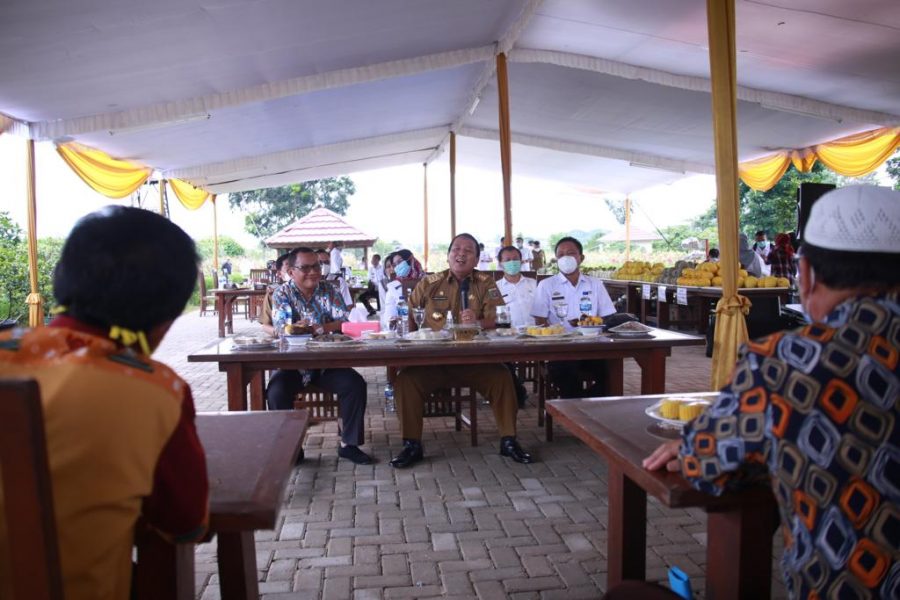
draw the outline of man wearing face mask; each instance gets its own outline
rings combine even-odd
[[[394,387],[404,449],[390,462],[394,468],[406,468],[424,460],[422,441],[424,402],[428,394],[436,390],[456,385],[470,385],[490,402],[501,439],[500,454],[520,463],[532,463],[532,457],[519,446],[516,437],[517,402],[512,375],[503,364],[466,365],[406,367],[399,372]],[[486,329],[494,328],[495,307],[504,303],[491,275],[475,270],[480,255],[478,241],[471,234],[463,233],[456,236],[451,242],[448,257],[449,269],[426,277],[418,283],[409,300],[410,307],[425,308],[425,326],[435,330],[441,329],[445,323],[447,313],[452,314],[455,323],[472,325],[477,324]]]
[[[498,253],[498,263],[504,274],[502,278],[496,282],[505,303],[509,308],[511,327],[520,327],[534,324],[534,319],[531,315],[531,310],[537,283],[534,279],[523,276],[521,272],[522,264],[520,251],[515,246],[505,246]],[[511,363],[507,365],[513,374],[518,404],[520,408],[524,407],[527,396],[527,391],[523,383],[516,375],[514,367]]]
[[[813,206],[803,232],[799,272],[799,289],[803,308],[813,323],[795,330],[781,331],[742,346],[731,380],[710,408],[684,427],[681,439],[664,444],[644,461],[644,468],[680,471],[696,488],[717,495],[740,488],[749,481],[771,486],[778,504],[785,543],[782,565],[785,585],[791,598],[900,598],[900,567],[897,530],[900,487],[897,474],[900,461],[900,359],[900,192],[873,186],[848,186],[824,194]]]
[[[581,241],[571,237],[565,237],[556,242],[555,253],[560,273],[540,282],[537,287],[531,313],[539,326],[561,323],[568,331],[576,326],[581,315],[606,317],[616,312],[608,293],[600,280],[581,273],[580,266],[584,259]],[[583,360],[575,361],[549,362],[548,367],[549,375],[563,398],[589,397],[602,394],[603,389],[602,382],[605,372],[605,361]],[[581,388],[579,376],[585,372],[591,374],[596,383],[587,391]]]
[[[338,273],[333,272],[329,252],[323,249],[317,249],[316,252],[322,271],[322,278],[327,282],[334,286],[338,290],[347,306],[352,309],[354,305],[346,279]]]

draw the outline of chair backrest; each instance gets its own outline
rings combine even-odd
[[[11,587],[14,599],[28,600],[61,599],[63,594],[51,482],[47,455],[43,416],[38,385],[35,381],[23,379],[0,379],[0,464],[2,468],[4,514],[10,558]]]
[[[251,282],[256,283],[269,283],[271,278],[270,273],[268,269],[252,268],[250,270],[250,278]]]
[[[199,293],[201,299],[207,296],[207,292],[204,274],[202,270],[198,269],[198,273]]]

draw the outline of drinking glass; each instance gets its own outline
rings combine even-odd
[[[563,302],[558,302],[554,304],[554,308],[556,316],[562,321],[566,321],[568,316],[568,307],[567,303]]]
[[[496,307],[496,324],[497,328],[502,329],[506,329],[511,328],[511,319],[509,310],[509,306],[502,305]]]
[[[413,307],[412,309],[413,317],[418,329],[421,329],[423,325],[425,317],[425,308],[417,308]]]

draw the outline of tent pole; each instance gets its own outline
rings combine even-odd
[[[496,58],[496,66],[499,101],[499,134],[504,203],[504,245],[512,245],[513,240],[512,235],[511,186],[511,141],[507,63],[505,53],[499,53]]]
[[[427,163],[423,163],[423,207],[424,243],[423,258],[424,260],[423,267],[427,273],[428,270],[429,245],[428,230],[428,193],[427,170]]]
[[[450,136],[449,164],[450,166],[450,215],[451,239],[455,238],[456,234],[456,184],[455,180],[456,172],[456,133],[451,131]]]
[[[625,204],[625,243],[626,261],[630,261],[631,226],[631,202],[630,195],[626,195]]]
[[[212,203],[213,211],[214,246],[213,251],[213,267],[217,275],[219,275],[218,270],[219,270],[218,257],[219,252],[218,245],[217,218],[217,211],[216,196],[214,193],[210,198]],[[214,281],[212,285],[218,287],[218,281]]]
[[[165,190],[166,180],[160,176],[159,183],[159,214],[165,217],[166,216],[165,205]]]
[[[29,327],[41,327],[44,321],[43,316],[43,302],[39,289],[37,265],[38,255],[36,224],[36,190],[34,140],[29,138],[26,142],[26,187],[28,228],[27,235],[28,265],[30,289],[26,302],[29,307]]]
[[[738,346],[748,339],[745,316],[749,310],[749,301],[737,293],[739,203],[738,192],[736,113],[735,13],[734,0],[707,0],[708,28],[717,195],[718,227],[720,243],[720,266],[723,283],[722,297],[716,306],[716,323],[711,378],[712,389],[718,389],[728,382],[736,360]]]

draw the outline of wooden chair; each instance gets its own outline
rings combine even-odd
[[[266,284],[271,283],[271,275],[268,269],[251,268],[249,277],[251,284],[262,283]]]
[[[539,426],[544,425],[545,429],[545,436],[547,441],[553,441],[553,426],[552,417],[545,411],[545,399],[551,399],[562,398],[559,389],[548,375],[546,363],[539,363],[539,385],[543,386],[543,391],[539,397],[538,416],[539,414]],[[582,390],[589,390],[596,382],[593,374],[585,371],[578,372],[578,382]]]
[[[10,551],[10,565],[12,598],[26,600],[63,599],[63,592],[52,491],[39,389],[36,381],[21,379],[0,380],[0,463],[5,513],[5,521]]]
[[[470,428],[471,446],[477,446],[477,406],[474,389],[465,387],[453,387],[433,392],[426,401],[424,409],[424,417],[455,417],[455,431],[461,431],[463,423]],[[340,423],[338,402],[334,394],[315,385],[309,385],[300,392],[294,402],[294,408],[308,410],[310,425],[326,421],[336,421]],[[468,403],[469,407],[468,415],[463,414],[463,403]],[[360,435],[357,445],[364,445],[364,435]]]
[[[200,315],[203,316],[208,312],[216,313],[215,306],[215,296],[207,293],[205,278],[202,270],[198,270],[199,295],[200,297]],[[212,309],[208,307],[212,305]]]

